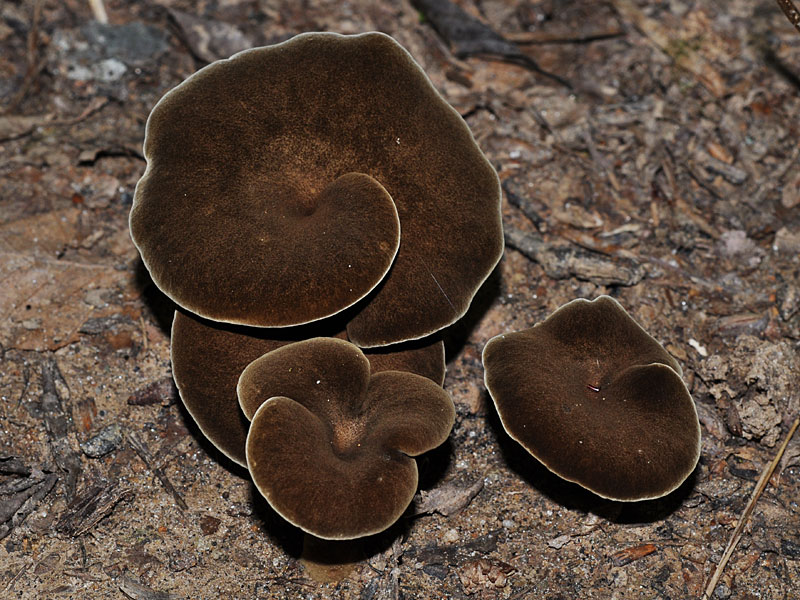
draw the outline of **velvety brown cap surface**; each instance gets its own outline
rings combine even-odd
[[[273,329],[251,328],[207,321],[188,312],[176,311],[172,327],[171,348],[173,374],[185,407],[206,437],[224,454],[239,464],[246,465],[245,444],[249,423],[240,409],[236,391],[239,376],[248,364],[270,351],[309,336],[309,328]],[[366,353],[372,372],[392,370],[406,371],[427,377],[440,386],[443,382],[445,373],[444,346],[442,341],[420,341],[392,347],[392,351],[377,349]],[[347,334],[338,327],[326,332],[315,323],[313,331],[318,335],[324,334],[342,338]]]
[[[447,438],[455,419],[454,407],[447,393],[429,379],[409,373],[388,370],[371,376],[368,360],[356,346],[335,338],[317,338],[281,347],[250,364],[240,378],[238,393],[244,412],[253,416],[246,447],[248,468],[257,488],[279,514],[305,531],[325,539],[350,539],[380,532],[396,521],[413,499],[417,484],[417,467],[412,457],[437,447]]]
[[[611,298],[605,295],[591,302],[581,299],[568,303],[531,329],[498,336],[488,342],[483,353],[486,384],[506,431],[551,471],[604,497],[617,500],[630,501],[661,497],[678,487],[695,468],[700,453],[700,430],[694,403],[681,378],[679,364]]]
[[[136,191],[131,217],[131,233],[156,284],[182,306],[210,319],[261,326],[281,326],[307,322],[344,309],[372,290],[389,267],[397,247],[397,210],[403,240],[391,270],[348,326],[349,337],[360,346],[377,346],[425,336],[459,319],[501,255],[500,191],[496,174],[475,143],[464,121],[439,95],[409,54],[388,36],[376,33],[351,36],[316,33],[300,35],[283,44],[244,52],[204,68],[165,96],[149,116],[145,148],[149,166]]]

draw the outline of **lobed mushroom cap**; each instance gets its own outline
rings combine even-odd
[[[245,445],[249,423],[240,408],[236,392],[239,376],[248,364],[265,354],[287,344],[309,337],[308,327],[275,330],[243,327],[209,321],[179,309],[175,314],[172,327],[171,344],[172,370],[183,404],[205,436],[224,454],[239,465],[246,466]],[[424,376],[441,386],[445,373],[444,345],[442,341],[420,341],[366,352],[372,373],[390,370],[406,371]],[[325,334],[342,338],[346,335],[339,324],[330,324],[327,330],[315,324],[313,331],[318,335]]]
[[[409,505],[417,488],[417,463],[411,458],[438,446],[447,438],[454,422],[455,410],[448,394],[429,379],[408,372],[386,371],[370,375],[369,361],[356,346],[336,338],[316,338],[281,347],[252,362],[242,373],[237,391],[244,412],[252,417],[246,448],[248,469],[258,490],[280,515],[303,530],[323,539],[350,539],[380,532],[395,522]]]
[[[181,306],[212,320],[266,327],[296,325],[329,316],[351,306],[378,286],[347,326],[350,339],[364,348],[424,337],[452,323],[465,313],[473,296],[499,259],[503,248],[499,180],[460,115],[445,102],[410,55],[390,37],[377,33],[349,36],[311,32],[274,46],[248,50],[203,68],[163,97],[148,118],[144,152],[149,164],[136,189],[130,220],[131,234],[155,283]]]
[[[551,471],[608,499],[634,501],[662,497],[677,488],[695,468],[700,454],[700,428],[694,403],[680,375],[680,366],[659,343],[644,331],[614,299],[603,295],[592,302],[580,298],[565,305],[531,329],[497,336],[488,342],[483,353],[486,385],[506,431]]]

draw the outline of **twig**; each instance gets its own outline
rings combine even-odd
[[[450,45],[455,56],[460,59],[471,57],[488,57],[521,66],[551,79],[572,91],[573,87],[570,82],[558,75],[541,68],[535,60],[521,51],[519,47],[449,0],[413,0],[412,4],[423,14],[426,19]]]
[[[595,165],[597,171],[602,175],[606,175],[609,183],[614,190],[619,192],[621,188],[612,168],[598,150],[593,138],[591,128],[588,128],[583,131],[583,139],[587,149]]]
[[[686,166],[687,170],[691,176],[699,185],[710,193],[717,199],[722,199],[724,196],[716,186],[706,180],[702,173],[699,172],[695,165],[687,161]]]
[[[0,591],[0,592],[4,593],[11,590],[13,586],[16,582],[30,567],[32,563],[25,563],[20,569],[6,584]]]
[[[143,354],[147,355],[148,349],[148,337],[147,330],[145,322],[143,315],[140,315],[139,319],[139,323],[141,328]]]
[[[610,39],[624,36],[626,32],[623,29],[614,28],[570,35],[565,33],[543,31],[527,32],[509,33],[503,34],[506,40],[522,45],[547,44],[581,44]]]
[[[757,502],[767,485],[772,474],[777,466],[800,422],[800,416],[794,422],[773,460],[764,470],[754,489],[749,501],[742,514],[723,554],[721,559],[700,599],[705,600],[709,598],[715,589],[720,577],[742,535],[745,526]]]
[[[753,184],[746,196],[748,205],[758,210],[763,200],[767,194],[775,190],[781,183],[783,178],[794,166],[800,156],[800,147],[795,147],[791,156],[780,166],[773,172],[766,175],[758,181]]]
[[[37,0],[34,4],[31,26],[27,38],[27,67],[23,81],[20,87],[11,99],[9,103],[4,109],[0,110],[0,114],[8,114],[14,111],[22,101],[38,75],[42,71],[46,64],[46,59],[39,59],[37,49],[39,41],[39,22],[41,17],[42,5],[42,0]]]
[[[131,433],[127,436],[131,446],[145,464],[156,476],[160,481],[165,489],[170,492],[179,508],[184,511],[188,510],[188,506],[179,493],[174,487],[161,468],[157,466],[153,465],[153,461],[150,453],[146,446],[138,437]]]
[[[69,443],[69,436],[72,431],[72,424],[69,407],[64,405],[68,402],[68,398],[62,398],[56,381],[65,383],[53,353],[49,353],[44,356],[41,363],[41,377],[42,387],[41,406],[44,424],[48,435],[52,454],[56,464],[66,475],[64,483],[67,498],[70,502],[74,498],[77,481],[81,471],[81,461]]]
[[[101,23],[106,24],[108,23],[108,18],[107,13],[104,6],[103,0],[89,0],[89,4],[93,14],[94,19]]]
[[[800,13],[794,5],[791,0],[777,0],[778,4],[793,26],[800,32]]]

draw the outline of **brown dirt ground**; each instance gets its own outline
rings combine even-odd
[[[485,56],[460,58],[407,1],[175,0],[105,1],[113,28],[91,26],[88,3],[77,0],[33,0],[0,4],[0,360],[0,459],[0,469],[0,511],[19,501],[0,526],[0,598],[544,598],[698,598],[759,476],[798,412],[800,320],[800,147],[800,36],[771,1],[471,0],[459,3],[547,69],[574,83],[574,92],[520,65]],[[251,484],[200,437],[171,388],[168,333],[172,307],[151,283],[127,235],[127,216],[135,183],[144,170],[141,148],[145,119],[158,97],[209,60],[310,30],[388,32],[412,52],[450,103],[462,113],[502,179],[508,250],[464,320],[448,330],[448,389],[458,410],[450,442],[420,460],[423,488],[457,496],[481,480],[482,488],[461,512],[410,516],[362,546],[365,557],[341,583],[317,584],[298,561],[302,537],[255,498]],[[610,292],[681,362],[704,428],[701,464],[685,486],[662,500],[628,505],[602,500],[549,474],[504,434],[482,384],[481,349],[491,335],[531,326],[567,300]],[[800,598],[800,447],[796,438],[756,508],[714,597],[777,599]],[[93,459],[79,447],[103,430],[110,453]]]

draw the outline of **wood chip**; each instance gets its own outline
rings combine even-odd
[[[513,566],[505,562],[497,560],[491,560],[484,558],[480,558],[467,561],[458,571],[458,576],[466,594],[470,595],[486,588],[504,588],[507,582],[507,576],[516,570]]]
[[[692,49],[689,41],[675,40],[674,30],[656,20],[646,16],[644,12],[631,0],[613,0],[613,4],[622,17],[631,23],[656,46],[663,51],[674,60],[676,65],[688,71],[714,95],[719,98],[723,97],[727,89],[722,75],[702,56],[697,51]]]
[[[58,479],[56,474],[48,474],[33,485],[19,492],[21,498],[13,496],[7,500],[0,499],[0,512],[9,515],[6,519],[0,516],[0,539],[6,537],[11,531],[17,527],[30,515],[53,488]],[[13,511],[7,510],[9,506],[14,506]],[[38,477],[35,471],[31,476]],[[17,502],[20,498],[23,502]]]
[[[41,364],[41,382],[42,387],[41,408],[53,456],[57,465],[66,475],[64,483],[68,500],[73,500],[78,477],[81,471],[81,465],[79,456],[72,448],[68,436],[71,432],[72,421],[69,407],[65,406],[67,400],[61,390],[68,390],[53,354],[45,354]]]
[[[26,466],[20,459],[12,456],[7,457],[0,457],[0,473],[5,474],[17,474],[27,476],[31,474],[31,468]]]
[[[74,537],[82,535],[111,513],[116,505],[123,500],[130,500],[134,495],[132,488],[119,488],[112,483],[100,483],[91,485],[86,489],[67,507],[56,525],[56,529],[61,532]]]
[[[714,157],[704,152],[697,152],[694,159],[707,171],[719,175],[728,182],[734,185],[742,185],[748,180],[748,173],[742,169],[734,165]]]
[[[614,553],[611,557],[612,564],[617,567],[626,565],[647,555],[654,553],[657,549],[655,545],[647,543],[642,545],[630,547]]]
[[[570,246],[554,246],[545,242],[540,235],[522,231],[506,225],[504,233],[507,245],[519,251],[527,257],[540,264],[550,278],[563,279],[570,277],[590,281],[598,285],[616,285],[633,286],[644,278],[647,271],[636,259],[621,257],[609,257]]]
[[[176,387],[171,377],[165,377],[137,390],[127,399],[127,404],[135,406],[144,406],[162,403],[168,403],[176,398]]]
[[[211,535],[217,532],[219,528],[221,522],[219,518],[214,517],[210,515],[202,515],[199,520],[199,524],[200,528],[204,535]]]

